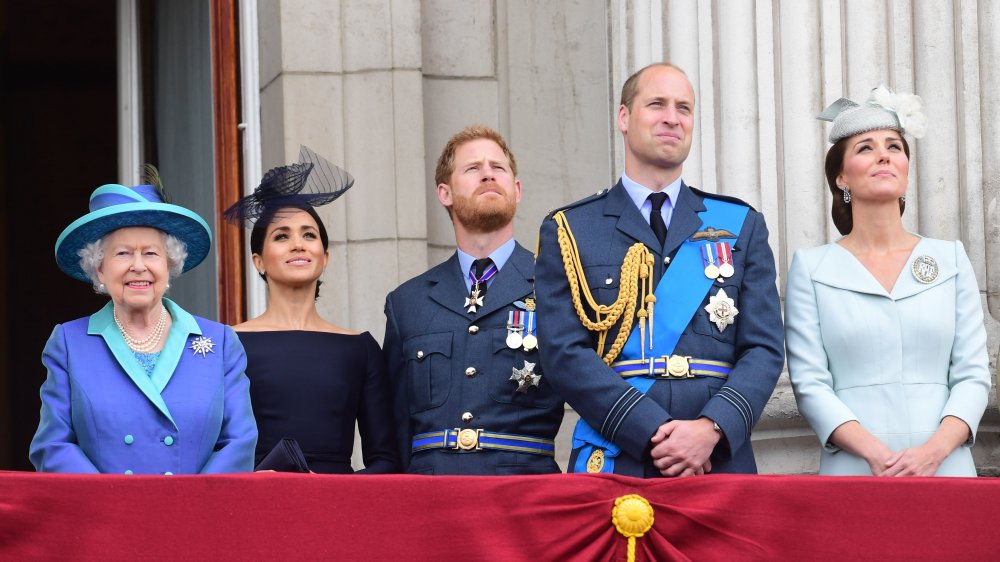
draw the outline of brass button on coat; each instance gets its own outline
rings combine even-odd
[[[480,328],[476,325],[470,325],[468,328],[468,333],[472,335],[474,335],[478,333]]]
[[[470,412],[466,412],[462,414],[462,421],[466,423],[470,423],[473,419],[474,417],[472,413]]]

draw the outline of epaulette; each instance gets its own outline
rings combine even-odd
[[[748,203],[741,199],[735,197],[714,193],[703,191],[693,187],[687,186],[697,195],[704,198],[710,198],[728,202],[747,207],[756,212],[756,210]]]
[[[594,194],[550,211],[546,216],[546,220],[550,220],[557,212],[569,210],[600,199],[606,196],[610,190],[610,188],[605,188]]]

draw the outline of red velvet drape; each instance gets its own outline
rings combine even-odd
[[[615,498],[628,494],[641,495],[654,507],[654,527],[636,542],[637,560],[990,560],[1000,558],[1000,479],[893,479],[790,476],[710,476],[676,480],[643,480],[603,475],[570,475],[506,477],[332,476],[279,474],[215,476],[91,476],[0,472],[0,560],[601,560],[625,560],[627,540],[610,523]]]

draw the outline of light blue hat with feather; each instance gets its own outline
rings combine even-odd
[[[149,227],[158,229],[178,239],[186,244],[188,254],[184,264],[183,272],[192,269],[204,260],[211,247],[211,232],[206,222],[197,214],[183,207],[166,202],[161,190],[152,185],[142,185],[131,187],[114,184],[108,184],[97,188],[90,197],[89,213],[71,223],[59,236],[55,245],[55,255],[58,266],[71,277],[88,283],[92,282],[81,267],[79,253],[82,248],[116,230],[127,227]]]

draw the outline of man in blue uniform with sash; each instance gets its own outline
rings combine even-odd
[[[503,138],[493,129],[475,125],[456,134],[447,142],[438,161],[435,177],[437,198],[452,218],[458,248],[451,258],[408,281],[388,295],[385,306],[386,324],[384,348],[392,383],[398,436],[406,472],[424,474],[479,475],[538,474],[560,472],[554,460],[554,439],[563,418],[564,403],[554,392],[539,364],[536,326],[545,319],[536,313],[533,290],[534,262],[532,253],[514,241],[512,220],[522,193],[515,160]]]
[[[783,333],[773,257],[763,216],[741,200],[696,190],[683,182],[680,174],[691,147],[695,102],[693,88],[682,70],[666,62],[646,67],[625,81],[617,121],[625,146],[625,173],[616,186],[552,213],[542,224],[536,268],[536,289],[539,315],[546,320],[537,327],[542,363],[550,383],[582,417],[574,433],[570,472],[614,472],[641,477],[757,472],[749,436],[772,392],[783,365]]]

